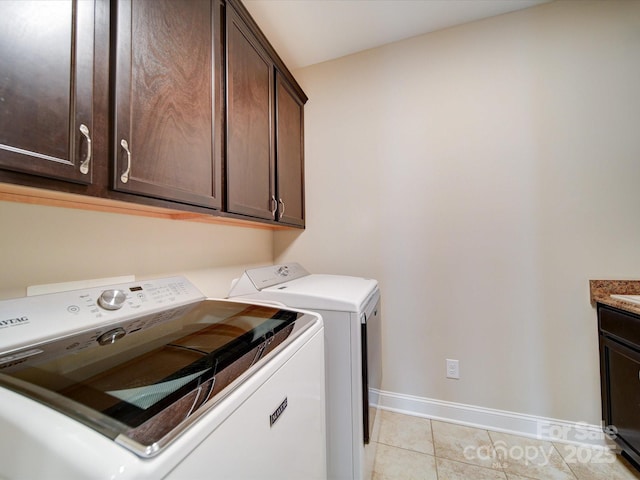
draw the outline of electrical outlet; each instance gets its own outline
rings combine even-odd
[[[459,367],[459,361],[456,359],[446,359],[446,377],[449,378],[454,379],[458,379],[460,378]]]

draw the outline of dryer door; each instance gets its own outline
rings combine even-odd
[[[373,308],[367,308],[363,316],[363,323],[361,324],[362,356],[363,416],[363,421],[364,443],[367,444],[370,442],[377,410],[379,392],[381,387],[382,373],[381,350],[381,319],[380,298],[378,295]]]

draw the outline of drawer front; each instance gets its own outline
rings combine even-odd
[[[640,318],[632,314],[623,312],[600,305],[599,308],[599,327],[602,334],[616,337],[626,344],[634,347],[640,349]]]

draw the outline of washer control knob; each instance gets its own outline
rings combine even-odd
[[[283,265],[278,268],[276,273],[280,276],[285,277],[289,275],[289,269],[287,265]]]
[[[126,335],[126,331],[123,328],[119,327],[105,333],[101,335],[97,338],[97,342],[101,345],[107,345],[115,343],[118,340]]]
[[[98,304],[103,308],[107,310],[117,310],[121,308],[126,300],[126,294],[122,290],[113,289],[102,292],[98,300]]]

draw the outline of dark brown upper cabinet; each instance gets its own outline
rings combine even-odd
[[[308,99],[240,0],[64,0],[56,1],[0,0],[0,194],[23,201],[57,205],[61,202],[87,208],[126,210],[145,214],[245,224],[304,227],[304,188],[303,107]]]
[[[259,41],[232,7],[228,5],[227,10],[227,211],[260,218],[273,219],[276,206],[274,169],[275,165],[274,147],[271,131],[273,96],[273,63]]]
[[[95,5],[93,1],[65,1],[49,2],[20,0],[14,1],[2,0],[0,4],[0,168],[85,184],[92,183],[93,87],[94,43],[94,17]]]
[[[114,160],[113,185],[116,190],[195,205],[217,208],[222,207],[222,124],[224,111],[223,94],[222,6],[219,0],[117,0],[115,21],[114,132],[112,155]]]
[[[235,1],[228,1],[226,14],[227,82],[227,145],[226,168],[227,190],[227,212],[266,219],[304,228],[304,179],[303,108],[307,98],[289,74],[290,79],[283,74],[285,68],[242,5]]]
[[[277,71],[276,78],[276,151],[277,167],[278,221],[297,226],[304,227],[304,136],[303,132],[304,120],[304,103],[284,77]]]

